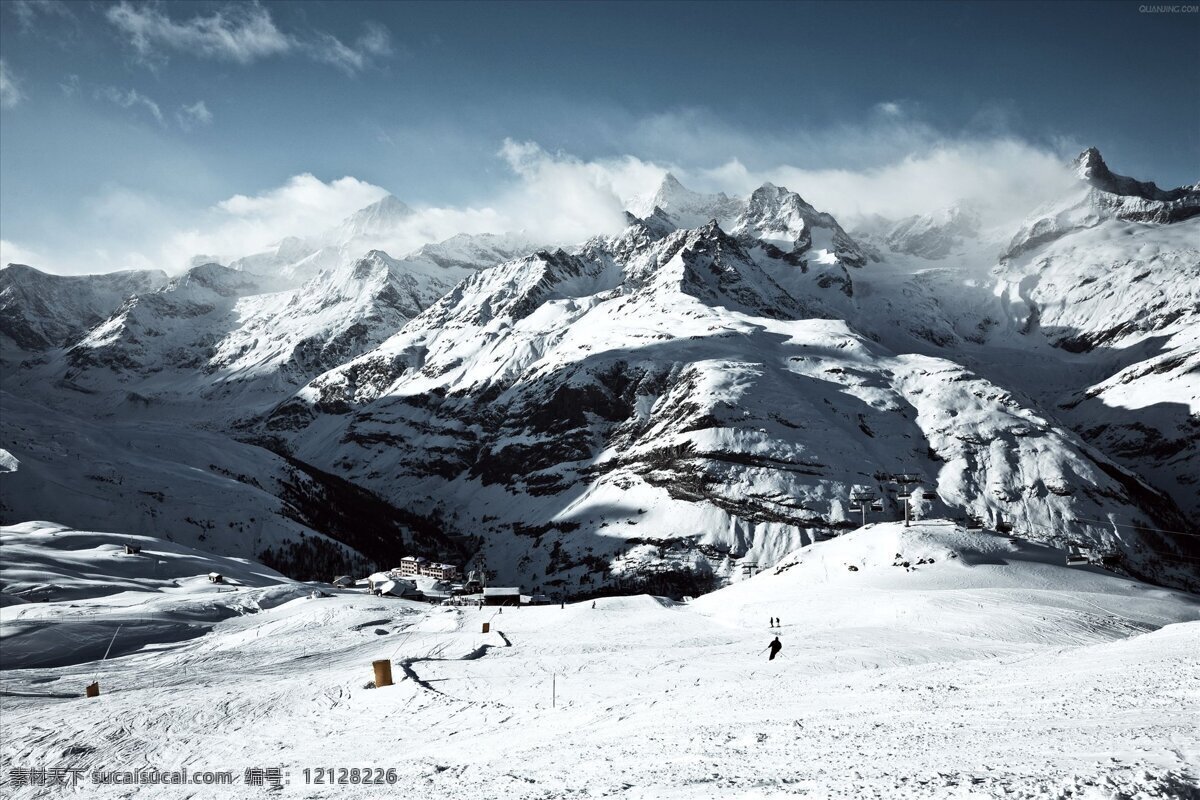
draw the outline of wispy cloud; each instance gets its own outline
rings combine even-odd
[[[0,58],[0,108],[11,108],[15,106],[25,98],[20,82],[17,77],[13,74],[4,60]]]
[[[37,26],[39,18],[46,18],[55,17],[75,22],[75,16],[67,4],[58,0],[11,0],[6,4],[16,17],[22,32],[27,33],[34,30]]]
[[[226,5],[210,14],[183,19],[171,18],[169,6],[147,3],[139,4],[123,0],[104,13],[109,22],[125,35],[142,63],[155,68],[167,62],[169,53],[180,53],[247,65],[266,58],[288,54],[301,56],[333,66],[348,74],[360,72],[376,60],[391,56],[393,52],[390,32],[382,24],[365,22],[363,33],[349,44],[330,33],[321,31],[301,35],[284,31],[278,27],[269,10],[256,2]]]
[[[205,57],[245,64],[267,57],[287,52],[294,46],[293,40],[277,28],[268,10],[256,3],[226,6],[207,16],[199,15],[183,21],[173,20],[161,6],[148,4],[138,5],[124,1],[106,11],[107,20],[128,37],[129,42],[143,62],[154,65],[167,61],[166,51],[186,52]]]
[[[117,87],[107,86],[96,89],[96,98],[112,102],[125,109],[142,108],[152,115],[160,125],[165,125],[165,120],[159,105],[153,100],[134,89],[121,89]]]
[[[74,97],[79,95],[81,88],[81,82],[79,74],[68,74],[65,79],[58,84],[65,97]]]
[[[47,264],[44,258],[38,253],[28,249],[12,241],[0,239],[0,265],[17,264],[22,264],[30,266],[38,266],[44,269],[53,269],[55,265]]]
[[[197,127],[210,125],[214,117],[203,100],[199,100],[191,105],[182,105],[176,112],[176,118],[179,125],[184,131],[189,131]]]
[[[355,211],[388,195],[385,189],[349,176],[326,182],[308,173],[293,177],[281,186],[252,195],[237,194],[194,216],[191,225],[162,232],[158,242],[146,242],[156,262],[171,268],[184,267],[195,255],[205,254],[222,261],[257,252],[288,236],[305,236],[327,229]]]
[[[393,53],[390,34],[386,28],[379,24],[367,22],[362,35],[357,38],[352,45],[347,45],[333,35],[326,33],[317,33],[315,45],[308,49],[313,59],[332,65],[348,74],[353,74],[361,71],[371,64],[374,59],[389,57]]]

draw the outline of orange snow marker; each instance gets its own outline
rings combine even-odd
[[[490,622],[482,622],[482,633],[486,634],[490,632]]]
[[[377,688],[387,686],[393,685],[391,670],[391,662],[387,659],[373,661],[373,666],[375,678],[375,684]]]
[[[86,687],[85,694],[86,698],[98,697],[100,694],[99,682],[97,681],[90,684]]]

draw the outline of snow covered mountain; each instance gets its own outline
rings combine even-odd
[[[730,220],[744,209],[745,202],[737,198],[731,198],[722,193],[714,194],[704,194],[691,191],[682,185],[674,175],[668,172],[662,180],[657,190],[651,195],[632,199],[628,204],[630,212],[641,218],[654,217],[657,208],[675,227],[689,228],[701,226],[712,220],[723,222]]]
[[[267,419],[266,429],[283,437],[299,458],[340,473],[398,503],[425,496],[424,509],[453,510],[465,530],[487,530],[484,557],[504,575],[545,574],[547,584],[584,592],[640,548],[657,548],[669,568],[728,579],[741,559],[767,563],[826,532],[855,525],[849,495],[864,486],[884,495],[888,476],[916,472],[942,507],[1020,526],[1034,539],[1086,541],[1096,548],[1122,550],[1136,568],[1161,577],[1181,572],[1174,564],[1164,568],[1150,550],[1174,546],[1136,534],[1137,528],[1185,525],[1173,507],[1037,406],[951,359],[892,351],[855,331],[878,315],[854,290],[865,260],[862,248],[832,220],[787,191],[765,185],[728,224],[735,237],[714,223],[661,235],[661,226],[636,223],[616,238],[593,240],[575,252],[542,252],[471,277],[378,348],[316,379]]]
[[[910,217],[893,224],[884,233],[884,245],[895,252],[935,260],[944,259],[963,246],[965,242],[978,237],[980,232],[980,219],[978,213],[969,208],[955,206],[936,213]]]
[[[1200,308],[1200,220],[1185,211],[1200,195],[1188,188],[1168,192],[1111,173],[1094,149],[1075,160],[1081,186],[1053,206],[1061,215],[1035,211],[1015,238],[1000,230],[979,230],[975,237],[959,235],[947,255],[912,250],[905,239],[881,242],[885,263],[859,280],[860,294],[867,294],[876,316],[859,326],[893,348],[949,357],[1014,390],[1074,430],[1096,448],[1165,494],[1191,518],[1200,512],[1195,476],[1200,460],[1200,382],[1196,370]]]
[[[344,220],[334,233],[326,235],[334,244],[345,244],[360,240],[366,240],[386,236],[413,214],[412,209],[393,195],[387,196],[357,211]]]
[[[43,351],[69,344],[109,316],[130,296],[156,290],[167,282],[167,274],[153,270],[133,270],[96,275],[64,276],[49,274],[25,265],[10,264],[0,269],[0,349],[6,362],[25,353]]]
[[[71,525],[103,512],[106,526],[121,527],[103,483],[69,468],[73,427],[150,424],[153,435],[235,436],[256,465],[237,471],[267,487],[254,502],[276,514],[288,468],[341,480],[409,520],[436,520],[438,531],[476,549],[476,558],[498,576],[580,595],[653,575],[694,592],[736,579],[745,563],[774,564],[788,552],[861,523],[851,496],[866,491],[879,496],[874,518],[902,514],[894,477],[914,474],[925,496],[916,513],[979,517],[1032,539],[1120,555],[1128,571],[1156,580],[1190,586],[1200,554],[1193,540],[1166,532],[1189,530],[1198,460],[1197,319],[1200,260],[1193,190],[1163,191],[1113,174],[1087,152],[1080,158],[1080,189],[1013,232],[985,229],[970,208],[878,225],[864,240],[788,189],[766,184],[744,199],[690,192],[669,174],[654,194],[637,202],[624,232],[563,249],[534,249],[520,236],[460,236],[397,260],[378,250],[347,259],[350,247],[287,242],[257,261],[198,267],[154,291],[139,293],[69,346],[48,352],[5,385],[10,394],[52,410],[62,449],[30,458],[30,433],[12,429],[5,445],[17,461],[88,486]],[[342,224],[351,242],[405,217],[407,206],[386,198]],[[48,495],[30,492],[4,520],[43,516]],[[113,447],[115,472],[140,470],[136,447]],[[337,537],[345,530],[310,520],[312,531]]]
[[[1093,227],[1107,220],[1118,220],[1128,222],[1165,224],[1180,222],[1200,215],[1200,183],[1192,187],[1181,187],[1168,191],[1160,190],[1153,182],[1143,182],[1112,173],[1096,148],[1090,148],[1079,155],[1073,164],[1081,183],[1079,190],[1064,199],[1038,211],[1025,222],[1011,240],[1003,258],[1012,258],[1071,232]]]
[[[227,421],[233,404],[246,413],[263,404],[272,405],[285,392],[379,344],[474,270],[422,261],[399,261],[373,250],[351,264],[322,271],[295,289],[278,290],[279,279],[211,264],[193,268],[156,291],[134,296],[110,317],[19,381],[25,385],[49,381],[66,384],[111,408],[133,404],[144,408],[162,401],[186,405],[199,396],[208,401],[202,415]]]

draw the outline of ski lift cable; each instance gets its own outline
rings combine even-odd
[[[1070,520],[1064,520],[1062,524],[1067,525],[1079,523],[1089,523],[1129,528],[1136,530],[1144,530],[1188,536],[1200,537],[1200,533],[1193,533],[1154,528],[1147,526],[1113,522],[1106,520],[1098,520],[1082,518],[1077,518]],[[1058,533],[1055,527],[1048,525],[1026,521],[1015,523],[1019,526],[1038,528]]]
[[[1084,519],[1076,519],[1075,522],[1086,522],[1145,530],[1149,530],[1162,533],[1168,533],[1180,535],[1200,537],[1200,533],[1179,531],[1167,529],[1161,529],[1148,526],[1114,522],[1102,520]]]
[[[1150,552],[1154,553],[1160,560],[1183,564],[1200,564],[1200,557],[1193,557],[1169,551],[1158,550],[1151,548],[1145,548]],[[1058,530],[1051,526],[1029,522],[1023,522],[1018,525],[1030,528],[1036,528],[1057,534]],[[1118,524],[1092,520],[1077,520],[1070,522],[1098,522],[1102,524]],[[1151,528],[1144,528],[1150,530],[1160,530]],[[1121,527],[1137,527],[1123,525]],[[1198,535],[1198,534],[1186,534],[1182,535]]]

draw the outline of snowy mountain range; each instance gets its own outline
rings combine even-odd
[[[1200,539],[1194,535],[1200,465],[1200,189],[1165,190],[1112,173],[1094,149],[1077,159],[1078,187],[1013,230],[987,229],[969,206],[850,231],[789,189],[765,184],[745,199],[691,192],[669,174],[654,194],[630,201],[625,231],[552,250],[510,235],[459,236],[399,258],[368,246],[412,212],[389,196],[308,241],[296,239],[222,265],[202,264],[173,279],[151,272],[63,278],[15,264],[0,270],[4,378],[2,444],[16,467],[2,475],[4,523],[50,518],[69,526],[144,531],[238,557],[299,547],[389,563],[410,550],[474,561],[503,578],[579,596],[650,574],[703,588],[738,579],[747,564],[771,565],[798,548],[861,524],[851,496],[873,492],[880,507],[867,521],[902,516],[895,476],[914,475],[916,514],[973,517],[1031,539],[1116,555],[1131,574],[1194,589],[1200,569]]]

